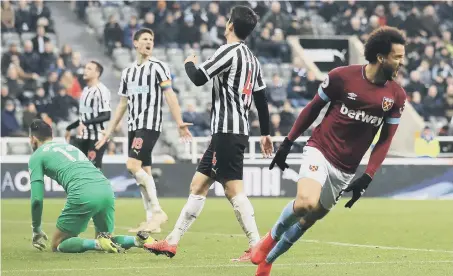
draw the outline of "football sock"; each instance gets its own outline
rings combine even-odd
[[[119,235],[111,238],[111,239],[114,243],[118,244],[122,247],[126,249],[128,249],[132,247],[136,247],[140,246],[136,243],[136,240],[134,236]]]
[[[186,204],[185,205],[182,210],[173,230],[167,237],[166,239],[169,244],[176,245],[180,240],[187,230],[188,230],[195,220],[200,214],[204,206],[206,198],[205,196],[197,195],[190,194]]]
[[[273,227],[271,231],[271,235],[274,240],[279,240],[283,233],[299,220],[300,216],[296,215],[293,208],[295,200],[292,200],[286,205],[281,214],[275,225]]]
[[[250,201],[244,193],[241,193],[230,199],[232,205],[237,219],[244,232],[249,240],[249,246],[250,248],[254,246],[259,242],[260,238],[259,234],[255,220],[254,211],[253,207]]]
[[[157,193],[155,183],[153,177],[145,172],[142,168],[139,171],[135,173],[135,177],[138,183],[145,188],[146,193],[142,195],[150,201],[150,203],[152,212],[158,212],[162,211],[157,197]]]
[[[266,262],[269,263],[273,263],[278,257],[284,253],[304,234],[307,229],[304,228],[300,222],[294,224],[286,231],[278,242],[270,252],[266,258]]]
[[[139,185],[140,190],[145,211],[146,211],[146,220],[149,222],[152,218],[152,209],[150,201],[147,198],[146,190],[143,186]]]
[[[60,243],[57,248],[58,251],[64,253],[81,253],[90,250],[101,250],[101,249],[97,241],[93,239],[85,239],[77,237],[74,237],[67,239]]]

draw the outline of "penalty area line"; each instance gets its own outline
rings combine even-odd
[[[241,268],[256,267],[255,265],[249,264],[219,264],[215,265],[175,265],[161,266],[121,267],[103,267],[81,268],[67,268],[45,269],[29,269],[7,270],[2,270],[3,273],[25,273],[48,272],[82,271],[105,270],[120,270],[155,269],[171,269],[206,268]],[[379,262],[375,261],[363,262],[320,262],[281,264],[275,264],[272,266],[283,267],[306,266],[320,266],[343,265],[389,265],[412,264],[416,265],[429,264],[453,263],[453,261],[439,260],[434,260],[430,261],[385,261]]]

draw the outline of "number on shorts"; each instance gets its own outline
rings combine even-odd
[[[136,138],[138,137],[134,138],[133,142],[132,143],[132,148],[139,150],[142,148],[143,144],[143,139],[141,138]]]

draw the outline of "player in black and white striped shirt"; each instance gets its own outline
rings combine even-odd
[[[269,134],[269,113],[260,63],[247,46],[244,41],[256,26],[257,16],[249,7],[237,6],[231,10],[231,17],[227,24],[225,34],[228,43],[220,47],[213,56],[196,68],[196,56],[189,56],[185,63],[186,73],[195,85],[200,86],[213,79],[211,122],[212,137],[211,142],[200,162],[191,184],[191,193],[171,234],[164,241],[144,246],[156,254],[175,255],[178,242],[183,235],[201,212],[210,186],[216,181],[224,185],[226,196],[232,205],[238,220],[249,240],[249,248],[253,247],[260,239],[254,216],[254,210],[244,191],[242,179],[244,151],[248,144],[249,127],[248,114],[253,98],[259,114],[261,133],[261,149],[265,157],[272,156],[273,147]],[[250,261],[250,249],[245,254],[234,261]]]
[[[99,63],[95,61],[91,61],[85,65],[83,78],[87,82],[87,86],[83,90],[80,100],[79,107],[79,119],[66,128],[66,139],[69,143],[70,135],[70,130],[77,128],[77,134],[75,144],[82,152],[84,152],[97,168],[101,168],[103,155],[106,148],[106,144],[98,149],[95,148],[95,143],[103,137],[102,131],[106,128],[106,123],[110,118],[111,113],[110,102],[110,90],[98,79],[101,77],[103,70],[103,66]]]
[[[157,197],[156,188],[151,172],[152,161],[151,157],[152,151],[162,130],[162,105],[164,97],[177,124],[180,136],[186,140],[192,137],[187,127],[192,124],[183,122],[177,97],[172,88],[170,70],[166,64],[151,56],[154,43],[154,35],[151,29],[141,29],[134,34],[134,45],[137,51],[137,59],[133,64],[123,70],[118,94],[121,98],[113,119],[106,132],[106,137],[98,142],[97,147],[101,147],[107,140],[123,117],[124,113],[128,110],[129,150],[129,157],[126,165],[128,170],[135,178],[141,190],[148,219],[137,228],[129,231],[134,232],[142,231],[160,232],[160,225],[168,220],[167,215],[162,211]]]

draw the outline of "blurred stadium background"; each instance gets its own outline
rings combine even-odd
[[[286,136],[299,112],[313,96],[326,73],[337,66],[366,62],[363,57],[363,44],[369,32],[382,25],[394,26],[404,30],[408,38],[406,65],[396,80],[406,89],[408,105],[386,164],[431,171],[439,166],[442,170],[452,165],[453,149],[453,1],[362,2],[312,1],[266,1],[218,2],[166,1],[149,2],[139,1],[70,1],[46,2],[38,1],[2,1],[1,119],[2,163],[26,164],[31,150],[27,143],[27,129],[33,119],[39,117],[53,124],[58,137],[62,137],[66,126],[76,118],[79,97],[84,84],[82,76],[84,64],[90,60],[98,60],[106,67],[101,80],[111,89],[113,109],[118,101],[117,91],[121,70],[135,59],[131,35],[141,27],[152,28],[156,34],[153,55],[169,64],[173,77],[173,88],[177,92],[183,111],[184,120],[195,123],[191,130],[196,137],[190,145],[179,142],[176,127],[164,102],[164,131],[154,151],[156,175],[163,172],[158,164],[195,165],[209,142],[209,111],[211,103],[211,85],[195,87],[185,75],[183,61],[190,51],[195,51],[203,61],[225,42],[223,35],[230,8],[237,4],[250,5],[260,17],[259,25],[247,42],[262,62],[266,81],[271,115],[271,130],[277,144]],[[125,164],[126,132],[124,123],[116,132],[105,156],[106,171],[110,171],[110,165]],[[263,169],[269,161],[261,158],[256,137],[251,137],[246,163],[257,165]],[[252,110],[250,116],[252,135],[259,135],[259,125],[256,112]],[[289,162],[296,166],[301,147],[294,147]],[[310,133],[309,129],[299,141],[301,146]],[[268,174],[262,170],[262,180]],[[450,191],[453,184],[447,181]],[[323,118],[321,114],[315,125]],[[128,178],[123,167],[124,178]],[[2,179],[6,173],[2,168]]]

